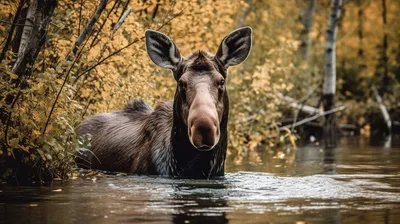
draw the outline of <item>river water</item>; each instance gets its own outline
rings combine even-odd
[[[36,187],[18,187],[0,186],[0,223],[185,223],[300,223],[400,223],[400,146],[393,143],[378,143],[373,146],[364,139],[343,139],[338,148],[331,150],[323,150],[320,146],[313,144],[294,149],[275,151],[250,152],[242,158],[228,158],[226,165],[226,177],[215,180],[179,180],[149,176],[103,175],[89,175],[72,180],[67,183],[55,183],[50,186]]]

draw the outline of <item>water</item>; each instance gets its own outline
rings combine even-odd
[[[88,175],[65,184],[59,183],[44,187],[12,187],[0,186],[0,222],[7,223],[179,223],[320,223],[400,223],[400,147],[384,145],[370,146],[368,142],[357,139],[344,139],[336,150],[322,150],[320,146],[311,145],[283,152],[251,152],[242,159],[228,158],[226,177],[215,180],[178,180],[149,176]]]

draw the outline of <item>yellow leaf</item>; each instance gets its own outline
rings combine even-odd
[[[26,147],[21,145],[20,148],[26,152],[29,152],[29,146]]]
[[[12,79],[18,79],[18,75],[16,74],[11,74],[10,77]]]
[[[41,121],[40,116],[38,112],[33,112],[34,119],[39,122]]]
[[[14,148],[18,148],[18,144],[19,142],[18,138],[14,138],[9,140],[9,145]]]
[[[49,134],[52,129],[52,126],[48,126],[45,132],[46,135]]]
[[[32,133],[32,137],[35,138],[36,138],[41,135],[41,132],[37,130],[33,130]]]

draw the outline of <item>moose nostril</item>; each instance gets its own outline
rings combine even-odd
[[[197,148],[200,150],[205,151],[212,149],[211,148],[213,147],[208,145],[207,145],[203,145]]]

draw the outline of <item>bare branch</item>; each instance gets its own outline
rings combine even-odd
[[[130,8],[126,10],[120,19],[115,25],[113,28],[113,35],[116,31],[122,24],[130,13],[131,13],[132,9],[131,6]]]
[[[280,131],[287,129],[288,129],[302,125],[309,122],[317,119],[321,117],[325,116],[329,114],[335,113],[343,110],[347,108],[344,106],[340,106],[324,112],[320,113],[308,118],[302,120],[293,124],[287,125],[279,128]]]
[[[76,55],[78,49],[82,43],[86,38],[86,36],[92,29],[95,23],[96,23],[102,12],[105,8],[107,4],[108,0],[102,0],[95,12],[92,16],[79,36],[76,41],[72,50],[73,55]],[[69,55],[68,53],[67,58],[67,60],[70,60]]]
[[[110,16],[112,11],[113,11],[119,1],[120,0],[116,0],[113,5],[111,9],[108,13],[106,17],[103,21],[103,22],[98,30],[91,43],[89,49],[90,49],[94,46],[99,34],[100,34],[103,28],[104,27],[107,20]]]
[[[117,50],[110,54],[106,57],[101,60],[88,68],[82,72],[77,75],[76,80],[78,79],[85,74],[103,63],[103,62],[107,60],[113,56],[119,53],[123,50],[131,46],[139,41],[144,39],[145,37],[143,36],[141,37],[136,39],[129,43],[125,46]],[[155,30],[159,30],[162,29],[165,25],[169,24],[172,20],[179,16],[183,14],[183,9],[182,11],[176,14],[164,23],[157,29]]]
[[[291,107],[299,109],[304,112],[312,115],[314,114],[318,114],[321,112],[320,109],[312,107],[307,105],[303,105],[299,103],[296,102],[296,100],[288,96],[285,96],[281,93],[276,93],[277,96],[283,100],[287,102],[288,102]]]

